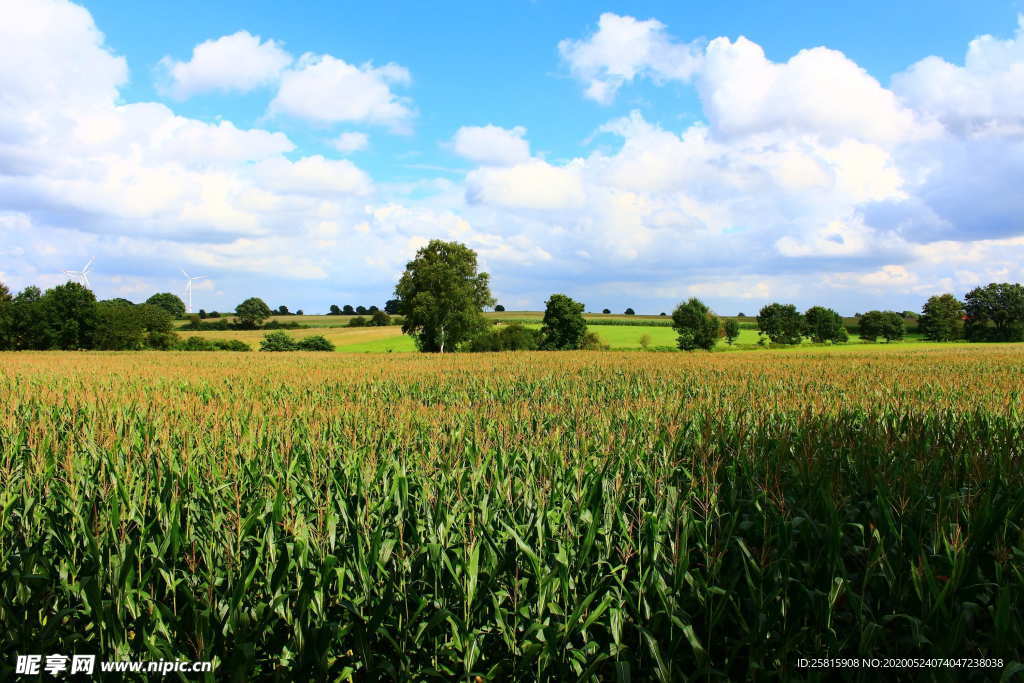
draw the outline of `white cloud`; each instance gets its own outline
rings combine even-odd
[[[321,156],[315,155],[292,162],[282,157],[273,158],[261,162],[254,167],[255,174],[261,179],[261,186],[276,191],[306,195],[337,194],[368,195],[372,189],[372,183],[368,175],[348,160],[328,160]]]
[[[600,16],[597,31],[584,40],[562,40],[558,46],[561,56],[568,64],[573,74],[585,84],[585,93],[587,97],[603,104],[611,103],[621,86],[639,77],[650,78],[658,82],[670,80],[688,80],[700,64],[700,56],[697,45],[676,43],[668,34],[663,23],[653,19],[641,21],[629,16],[605,13]]]
[[[970,42],[962,67],[933,56],[925,58],[893,77],[893,89],[911,106],[925,114],[936,118],[955,131],[980,133],[1009,126],[1020,132],[1024,126],[1024,15],[1020,15],[1015,37],[1004,41],[987,34]]]
[[[168,56],[163,58],[160,63],[170,82],[164,89],[172,97],[181,100],[203,93],[216,91],[227,92],[246,92],[275,83],[284,69],[294,60],[281,46],[279,42],[269,39],[265,41],[243,30],[214,40],[208,40],[195,46],[190,60],[186,62],[178,61]]]
[[[331,146],[342,153],[349,153],[363,150],[367,148],[369,144],[369,138],[365,133],[357,132],[344,132],[330,142]]]
[[[462,178],[415,177],[378,183],[352,161],[302,153],[284,133],[183,117],[162,103],[121,101],[128,65],[105,45],[87,10],[55,0],[39,0],[20,7],[0,28],[0,249],[10,286],[57,284],[61,270],[97,257],[94,280],[101,294],[178,286],[178,265],[216,278],[216,292],[204,292],[206,309],[231,305],[261,288],[294,308],[314,308],[297,296],[370,302],[361,292],[387,293],[405,261],[430,238],[459,239],[477,250],[498,291],[538,306],[551,291],[577,292],[594,307],[667,309],[678,299],[695,294],[726,310],[745,310],[768,298],[855,308],[909,306],[932,291],[962,290],[990,278],[1024,279],[1024,193],[1024,141],[1007,102],[1017,57],[1006,41],[977,40],[956,75],[981,91],[987,104],[959,123],[956,100],[934,100],[902,89],[898,98],[840,53],[818,47],[776,63],[746,39],[710,41],[706,57],[656,23],[606,15],[594,37],[562,45],[576,75],[605,95],[635,79],[695,83],[707,120],[676,130],[635,113],[600,126],[597,146],[567,162],[533,157],[523,127],[455,126],[450,148],[478,165]],[[352,66],[336,58],[309,56],[284,71],[272,111],[327,125],[345,121],[407,128],[413,115],[408,101],[392,92],[410,81],[403,67]],[[332,131],[322,138],[342,154],[366,147],[366,133]],[[914,78],[929,78],[926,70],[911,69]]]
[[[412,80],[407,68],[394,64],[377,67],[367,64],[356,66],[330,55],[316,55],[308,53],[301,57],[296,65],[283,74],[279,91],[270,105],[271,113],[288,115],[318,123],[363,122],[384,125],[398,132],[407,132],[413,112],[407,99],[396,95],[391,86],[408,86]]]
[[[490,204],[504,207],[548,210],[580,207],[585,199],[583,182],[578,172],[578,165],[555,166],[540,160],[532,160],[525,163],[504,167],[485,167],[472,171],[467,177],[467,198],[472,203]]]
[[[461,127],[456,133],[453,140],[453,148],[456,154],[472,161],[488,165],[509,165],[527,161],[530,157],[529,145],[525,138],[526,129],[520,126],[508,129],[492,125]]]
[[[801,51],[785,63],[774,63],[767,59],[761,46],[742,37],[733,42],[726,38],[717,38],[709,42],[697,81],[698,89],[705,112],[713,128],[722,136],[731,137],[780,130],[796,134],[817,134],[834,139],[853,137],[868,141],[894,142],[926,134],[917,120],[914,113],[859,66],[837,51],[821,47]]]

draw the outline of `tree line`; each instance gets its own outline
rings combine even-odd
[[[332,305],[331,314],[357,314],[347,323],[352,327],[393,324],[392,315],[401,315],[402,331],[414,338],[418,349],[425,352],[524,350],[563,350],[604,348],[599,338],[587,329],[583,304],[562,293],[550,295],[539,331],[516,323],[498,326],[484,316],[483,309],[495,305],[487,273],[478,272],[476,252],[460,243],[433,240],[410,261],[384,309]],[[185,317],[185,305],[174,293],[157,293],[140,305],[121,298],[97,301],[92,291],[73,281],[45,290],[30,285],[15,296],[0,282],[0,350],[92,349],[107,350],[163,349],[203,347],[214,342],[194,337],[182,343],[173,329],[173,319]],[[950,293],[930,297],[917,317],[918,329],[929,341],[1024,342],[1024,286],[1016,283],[992,283],[969,291],[962,301]],[[815,343],[845,343],[853,330],[865,341],[897,341],[905,337],[908,312],[872,311],[859,315],[855,327],[848,331],[837,311],[816,305],[801,313],[794,305],[775,302],[764,306],[755,318],[761,344],[794,345],[807,339]],[[731,346],[740,335],[740,325],[734,318],[723,321],[698,299],[692,298],[678,305],[670,316],[680,350],[712,349],[721,337]],[[300,327],[299,323],[266,322],[273,315],[288,311],[283,305],[274,312],[262,299],[252,296],[236,306],[233,321],[201,322],[195,314],[188,329],[274,329]],[[265,343],[266,350],[327,350],[325,340],[314,338],[292,348],[282,334]]]
[[[394,311],[403,315],[403,332],[413,336],[420,351],[430,352],[458,350],[476,351],[601,348],[600,340],[587,330],[583,305],[564,294],[553,294],[547,301],[541,330],[532,330],[516,323],[498,328],[482,315],[483,308],[494,305],[487,273],[478,272],[475,252],[461,243],[433,240],[410,261],[395,289]],[[930,341],[1014,342],[1024,340],[1024,286],[1012,283],[993,283],[970,291],[962,302],[950,293],[930,297],[917,318],[919,331]],[[816,305],[801,313],[795,305],[775,302],[762,307],[756,319],[761,344],[795,345],[805,341],[837,344],[849,341],[849,333],[840,314],[829,308]],[[740,325],[734,318],[723,322],[700,299],[692,298],[678,305],[672,314],[672,326],[676,330],[678,347],[683,350],[712,349],[723,336],[731,346],[740,335]],[[873,310],[858,316],[854,331],[862,340],[896,342],[905,337],[907,312]]]

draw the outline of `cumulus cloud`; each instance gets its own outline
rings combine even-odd
[[[700,52],[697,44],[684,44],[677,42],[668,34],[664,25],[655,19],[642,20],[605,12],[599,18],[597,31],[583,40],[565,39],[558,44],[559,52],[573,74],[585,84],[585,96],[603,104],[611,103],[621,86],[641,77],[661,82],[671,80],[688,80],[700,65]]]
[[[369,144],[369,138],[365,133],[357,132],[344,132],[330,142],[331,146],[342,153],[349,153],[366,149]]]
[[[282,157],[264,160],[254,167],[255,174],[262,180],[261,186],[283,192],[312,195],[333,194],[368,195],[372,188],[372,183],[368,175],[348,160],[329,160],[317,155],[291,162]]]
[[[667,309],[672,302],[695,294],[726,310],[747,310],[770,299],[829,304],[845,310],[878,305],[911,307],[929,292],[962,290],[990,279],[1024,279],[1024,193],[1024,137],[1012,99],[1019,38],[974,40],[963,65],[933,72],[914,64],[887,88],[839,52],[815,47],[776,63],[743,37],[688,44],[656,21],[603,15],[594,35],[559,46],[568,64],[599,102],[636,79],[693,84],[706,119],[678,130],[636,112],[606,123],[592,137],[601,141],[563,161],[533,157],[524,127],[464,126],[445,144],[475,166],[461,178],[376,179],[351,161],[303,151],[283,132],[189,118],[160,103],[122,101],[128,66],[107,44],[87,11],[64,1],[41,0],[23,5],[0,30],[0,254],[11,256],[2,268],[12,287],[57,284],[63,268],[78,267],[92,256],[99,294],[179,287],[179,265],[217,278],[204,308],[231,306],[259,285],[275,295],[288,291],[286,279],[302,280],[292,290],[320,302],[367,300],[359,292],[388,292],[407,259],[430,238],[457,239],[476,249],[502,297],[538,306],[552,290],[583,296],[594,307]],[[407,130],[413,116],[411,104],[395,92],[410,82],[403,66],[351,65],[335,57],[308,55],[259,82],[280,82],[270,112],[326,126],[344,122]],[[351,131],[323,134],[323,143],[344,154],[366,147],[367,134]],[[969,84],[976,109],[959,104],[953,82]],[[198,47],[188,65],[213,64]],[[257,50],[276,44],[250,36]]]
[[[986,35],[970,41],[962,67],[935,56],[927,57],[892,78],[893,89],[910,106],[926,115],[936,118],[953,131],[964,133],[998,132],[1000,128],[1010,127],[1019,132],[1024,131],[1024,15],[1019,15],[1016,36],[1006,40]]]
[[[926,133],[917,120],[913,111],[903,105],[894,94],[840,52],[822,47],[803,50],[783,64],[767,60],[762,47],[741,36],[737,41],[717,37],[708,44],[697,82],[702,104],[711,126],[723,136],[738,136],[777,130],[798,134],[818,134],[836,139],[851,137],[871,141],[895,142]]]
[[[181,100],[200,94],[213,91],[230,92],[246,92],[275,83],[284,69],[293,61],[293,57],[275,40],[264,40],[243,30],[212,40],[208,40],[195,46],[190,61],[182,62],[166,56],[160,62],[169,82],[163,89],[173,98]]]
[[[492,125],[485,126],[464,126],[457,131],[453,140],[453,148],[456,154],[477,163],[492,165],[509,165],[527,161],[531,156],[528,143],[525,138],[526,129],[521,126],[507,129]]]
[[[524,163],[506,167],[483,167],[473,171],[467,176],[467,198],[472,203],[483,203],[512,208],[538,209],[543,210],[572,208],[582,205],[585,199],[584,186],[576,165],[557,166],[535,159]]]
[[[384,125],[398,132],[406,132],[413,114],[410,102],[392,91],[392,86],[408,86],[412,78],[406,68],[396,64],[387,64],[378,68],[368,64],[356,66],[330,55],[316,55],[308,53],[302,56],[294,67],[283,74],[279,90],[270,105],[271,113],[287,115],[317,123],[362,122]]]

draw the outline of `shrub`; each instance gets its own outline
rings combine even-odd
[[[391,316],[384,311],[380,310],[376,310],[373,314],[368,324],[371,326],[387,326],[391,324]]]
[[[190,336],[180,343],[177,348],[178,350],[187,351],[210,351],[215,350],[214,344],[211,341],[201,337],[195,336]]]
[[[367,326],[367,319],[362,316],[357,316],[349,319],[347,326],[350,327],[363,327]]]
[[[536,350],[540,347],[542,336],[541,331],[528,328],[518,322],[502,326],[496,326],[476,336],[469,344],[467,350],[474,352],[486,352],[532,350]]]
[[[730,346],[734,344],[740,333],[740,324],[734,319],[730,319],[725,322],[724,327],[724,331],[727,342]]]
[[[587,331],[584,336],[581,348],[583,350],[609,350],[609,345],[604,343],[597,333],[591,331]]]
[[[321,335],[315,335],[304,338],[297,343],[298,350],[307,351],[326,351],[330,352],[335,350],[335,345],[328,339]]]
[[[251,351],[251,347],[243,341],[235,339],[229,340],[211,340],[211,342],[216,349],[219,350],[239,352],[246,352]]]
[[[298,349],[297,343],[288,334],[278,331],[266,334],[260,343],[260,351],[271,352],[275,352],[294,351]]]

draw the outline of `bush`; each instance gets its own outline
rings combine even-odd
[[[391,324],[391,316],[381,310],[376,310],[373,314],[368,324],[371,326],[387,326]]]
[[[219,350],[239,352],[246,352],[251,351],[251,347],[243,341],[235,339],[230,340],[211,340],[211,342],[216,349]]]
[[[188,351],[211,351],[215,350],[214,344],[211,341],[201,337],[195,336],[190,336],[177,346],[177,350]]]
[[[260,351],[269,352],[276,352],[293,351],[298,350],[298,344],[287,334],[283,332],[272,332],[265,335],[260,342]]]
[[[542,336],[541,331],[528,328],[518,322],[500,327],[496,326],[477,336],[469,344],[467,350],[473,352],[521,351],[536,350],[540,347]]]
[[[363,327],[367,326],[367,319],[361,316],[357,316],[349,319],[347,326],[350,327]]]
[[[605,344],[601,338],[595,332],[589,331],[584,335],[582,350],[607,350],[610,348],[608,344]]]
[[[315,335],[304,338],[297,343],[298,350],[307,351],[325,351],[330,352],[335,350],[335,345],[322,335]]]
[[[724,331],[727,342],[730,346],[734,344],[740,333],[740,325],[735,319],[729,319],[724,324]]]

